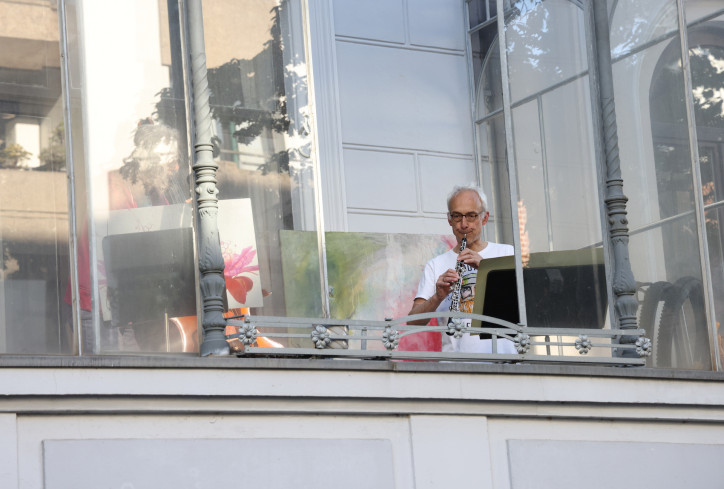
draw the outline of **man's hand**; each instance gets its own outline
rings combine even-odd
[[[458,261],[462,260],[466,265],[469,265],[476,269],[478,268],[482,258],[478,252],[474,251],[469,248],[464,249],[458,256]]]
[[[440,304],[447,296],[451,291],[453,285],[458,281],[459,277],[457,273],[453,269],[449,269],[437,278],[435,294],[427,300],[418,297],[414,300],[413,305],[408,315],[430,312],[434,312]],[[411,321],[407,324],[414,325],[425,325],[430,321],[425,319],[423,320]]]
[[[459,276],[456,271],[452,269],[449,269],[437,278],[436,285],[436,296],[438,300],[438,304],[444,300],[450,293],[453,286],[459,279]]]

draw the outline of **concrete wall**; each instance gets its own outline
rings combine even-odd
[[[7,489],[73,489],[170,487],[207,488],[215,487],[416,488],[508,488],[720,487],[724,477],[724,399],[724,384],[717,374],[583,367],[372,362],[366,361],[141,358],[95,359],[2,358],[0,384],[0,478]]]

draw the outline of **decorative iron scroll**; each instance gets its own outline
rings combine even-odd
[[[327,356],[331,357],[469,361],[534,363],[539,362],[572,363],[630,366],[644,366],[646,357],[651,355],[651,343],[642,329],[586,329],[526,327],[483,315],[455,312],[433,312],[380,321],[344,320],[308,318],[253,316],[248,315],[229,318],[227,325],[239,328],[239,333],[228,335],[226,339],[239,339],[246,345],[238,356]],[[406,322],[433,317],[480,320],[495,327],[472,328],[464,321],[459,321],[461,334],[486,334],[492,337],[492,353],[453,353],[434,351],[400,351],[401,340],[408,335],[433,332],[447,333],[449,326],[411,326]],[[263,335],[280,343],[308,344],[308,347],[260,347],[249,341]],[[499,341],[511,341],[519,354],[498,353]],[[637,338],[632,344],[618,344],[618,338],[623,334]],[[330,343],[343,340],[348,348],[330,348]],[[626,355],[620,355],[622,349]]]

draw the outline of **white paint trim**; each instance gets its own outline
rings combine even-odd
[[[457,56],[465,56],[465,51],[461,49],[456,49],[406,43],[405,44],[360,37],[338,35],[335,39],[340,42],[369,45],[380,47],[384,47],[412,51],[427,52]]]
[[[390,153],[414,154],[434,156],[472,160],[473,157],[471,153],[444,152],[445,151],[430,150],[418,148],[414,148],[391,146],[375,145],[359,143],[343,143],[343,148],[362,151],[372,151]]]
[[[2,481],[2,487],[7,488],[14,488],[18,487],[18,468],[17,445],[17,420],[15,414],[0,414],[0,481]]]
[[[309,59],[312,69],[310,88],[316,134],[316,150],[322,184],[323,204],[325,231],[347,231],[345,183],[342,150],[342,136],[335,38],[334,19],[331,0],[308,0],[309,36],[311,54]]]
[[[302,401],[331,402],[331,409],[346,400],[354,401],[351,409],[365,411],[362,406],[353,406],[361,401],[389,403],[405,403],[411,400],[452,404],[464,410],[471,401],[490,403],[529,404],[533,410],[560,410],[572,414],[579,410],[595,417],[603,408],[611,408],[611,413],[632,415],[636,411],[659,411],[662,415],[669,409],[681,412],[690,411],[691,418],[713,416],[720,419],[724,412],[724,382],[717,381],[569,376],[545,376],[530,374],[511,375],[507,373],[391,372],[331,370],[209,369],[117,368],[109,369],[87,368],[6,368],[0,369],[0,407],[6,412],[9,403],[18,402],[17,408],[52,399],[73,402],[73,396],[106,398],[137,399],[136,409],[155,410],[144,399],[177,400],[179,404],[201,402],[210,406],[227,401],[259,400],[263,402],[290,402],[289,409],[300,410]]]

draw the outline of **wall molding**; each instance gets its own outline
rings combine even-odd
[[[318,168],[322,182],[321,187],[323,198],[324,226],[326,231],[347,231],[345,184],[342,149],[342,138],[339,90],[332,0],[307,0],[308,30],[310,53],[308,60],[311,64],[311,104],[316,129],[315,140]]]

